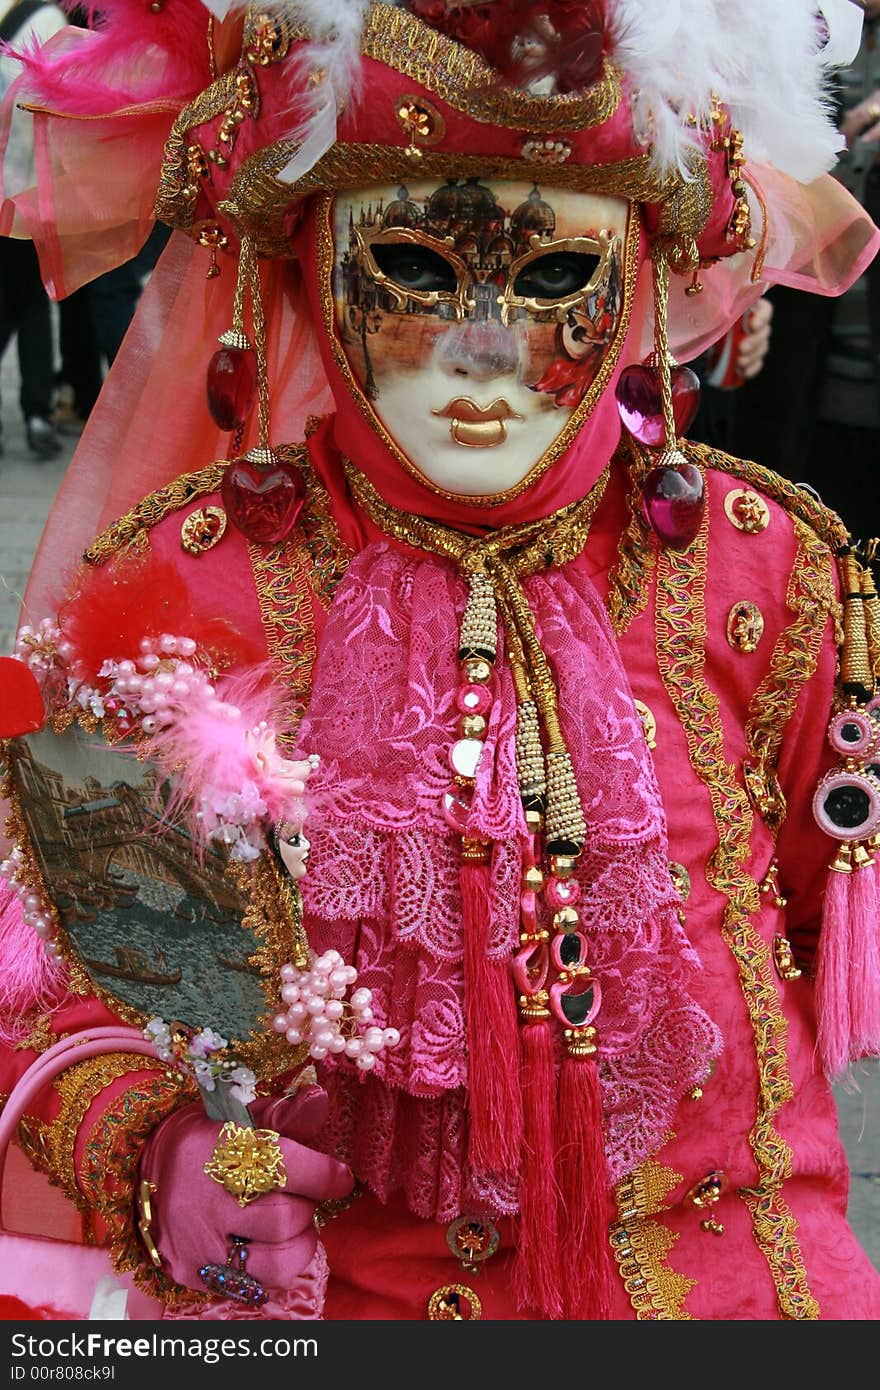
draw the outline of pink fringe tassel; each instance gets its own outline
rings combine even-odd
[[[852,1022],[849,991],[849,963],[851,940],[850,875],[830,870],[827,879],[819,944],[816,996],[818,1027],[818,1045],[824,1071],[830,1079],[844,1071],[850,1061],[852,1041]]]
[[[490,914],[490,876],[487,864],[464,862],[460,872],[464,933],[464,965],[468,1050],[468,1085],[470,1129],[469,1160],[476,1169],[502,1176],[515,1176],[519,1167],[523,1128],[516,1007],[507,961],[490,959],[486,949]]]
[[[563,1273],[565,1294],[565,1316],[572,1320],[610,1320],[612,1293],[612,1257],[608,1238],[607,1175],[603,1137],[601,1095],[595,1062],[585,1058],[567,1057],[563,1064],[560,1084],[558,1173],[562,1206],[560,1214],[560,1267]]]
[[[880,1052],[880,929],[880,863],[875,859],[873,864],[854,873],[851,894],[850,1007],[853,1049],[853,1057]]]
[[[522,1080],[524,1139],[519,1194],[520,1215],[514,1276],[517,1301],[522,1310],[533,1310],[553,1319],[561,1318],[563,1309],[558,1252],[557,1195],[554,1170],[556,1117],[554,1060],[552,1034],[546,1021],[525,1024],[521,1031],[523,1055]]]
[[[64,998],[69,985],[66,969],[49,955],[43,942],[24,921],[21,903],[16,894],[4,881],[0,879],[0,958],[2,962],[0,973],[0,1042],[11,1045],[21,1040],[32,1027],[33,1019],[27,1017],[37,1011],[45,1013],[57,1008]]]

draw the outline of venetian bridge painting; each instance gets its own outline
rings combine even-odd
[[[223,847],[210,847],[201,855],[184,827],[166,818],[167,797],[152,767],[75,726],[59,735],[47,730],[14,741],[10,747],[14,789],[40,869],[69,941],[91,979],[101,991],[145,1015],[179,1020],[193,1027],[212,1026],[231,1038],[244,1039],[265,1017],[266,1002],[258,970],[248,961],[258,943],[241,922],[247,905],[228,872],[228,859]]]

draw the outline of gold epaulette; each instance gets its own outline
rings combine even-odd
[[[148,532],[168,516],[206,495],[218,491],[227,464],[227,460],[218,460],[199,470],[182,475],[166,486],[149,494],[136,505],[102,532],[84,553],[83,560],[89,565],[102,565],[122,551],[143,549],[147,542]],[[305,472],[309,468],[306,445],[296,444],[279,447],[274,451],[284,460],[295,464]]]
[[[696,442],[682,441],[682,450],[689,460],[705,468],[711,468],[734,476],[778,504],[792,517],[811,527],[836,555],[850,544],[850,536],[841,518],[810,492],[760,464],[731,456],[717,449]]]

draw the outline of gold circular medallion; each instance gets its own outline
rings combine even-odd
[[[454,1284],[441,1287],[432,1294],[428,1303],[428,1320],[480,1320],[482,1315],[482,1305],[476,1293],[468,1287],[460,1284]]]
[[[648,748],[653,751],[656,747],[656,738],[657,728],[655,716],[648,706],[637,698],[634,702],[635,708],[642,722]]]
[[[748,654],[756,651],[764,633],[764,618],[759,608],[752,602],[744,600],[737,603],[731,608],[727,622],[727,639],[732,649]]]
[[[739,530],[747,534],[758,534],[766,530],[770,522],[770,508],[762,497],[750,489],[734,489],[726,495],[724,503],[725,513],[732,524]]]
[[[192,511],[184,520],[181,527],[181,546],[187,553],[197,556],[211,550],[224,536],[227,526],[227,520],[225,512],[217,506],[210,506]]]

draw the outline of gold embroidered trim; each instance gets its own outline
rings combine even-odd
[[[221,459],[195,472],[182,475],[167,486],[147,495],[135,507],[111,524],[92,544],[85,552],[83,558],[87,564],[102,565],[121,551],[144,548],[147,540],[147,532],[170,514],[188,505],[197,499],[218,489],[227,463]]]
[[[774,646],[768,672],[752,696],[745,730],[747,743],[757,785],[764,787],[765,804],[772,808],[765,818],[775,839],[786,815],[786,803],[775,773],[785,729],[794,712],[802,690],[817,668],[825,629],[821,614],[838,614],[840,608],[834,588],[834,562],[830,550],[810,526],[795,518],[794,525],[798,548],[787,586],[786,605],[795,617],[779,636]]]
[[[665,1262],[679,1235],[659,1221],[648,1219],[665,1210],[668,1196],[683,1180],[684,1176],[652,1159],[643,1163],[617,1185],[615,1194],[619,1220],[611,1227],[610,1242],[626,1292],[639,1320],[695,1320],[685,1307],[685,1300],[697,1281],[677,1273]]]
[[[752,1214],[755,1239],[770,1267],[782,1316],[794,1319],[818,1319],[820,1308],[809,1290],[805,1267],[796,1237],[798,1225],[782,1195],[782,1186],[792,1172],[792,1151],[773,1126],[774,1117],[793,1093],[786,1057],[787,1020],[782,1012],[769,949],[748,918],[760,908],[759,887],[744,867],[750,856],[753,819],[749,800],[725,757],[718,699],[705,680],[707,630],[705,600],[709,522],[708,509],[699,535],[686,552],[662,551],[659,561],[655,617],[658,668],[686,736],[691,765],[709,793],[718,834],[718,847],[705,869],[708,883],[728,898],[721,933],[735,958],[755,1040],[759,1090],[757,1116],[749,1137],[758,1172],[759,1184],[740,1193]]]
[[[144,1059],[137,1054],[115,1053],[91,1058],[71,1066],[53,1083],[60,1096],[60,1108],[54,1120],[47,1123],[26,1116],[19,1124],[19,1144],[34,1164],[45,1173],[53,1184],[60,1187],[80,1211],[88,1209],[89,1204],[83,1196],[76,1167],[75,1152],[78,1134],[90,1107],[99,1094],[116,1080],[130,1072],[144,1069]]]
[[[808,492],[760,464],[736,458],[705,445],[682,440],[680,447],[689,461],[705,469],[715,469],[741,479],[751,487],[763,492],[795,518],[806,524],[835,552],[849,541],[849,534],[840,517]]]
[[[289,540],[269,550],[249,544],[249,552],[268,648],[288,697],[286,710],[292,725],[284,740],[291,746],[308,701],[317,646],[312,600],[313,594],[325,611],[329,609],[335,590],[352,557],[333,520],[329,496],[311,468],[305,446],[293,445],[275,450],[281,457],[294,463],[304,475],[307,490],[306,503]]]
[[[525,478],[505,492],[489,496],[463,496],[439,488],[423,475],[403,452],[379,419],[354,376],[337,332],[332,283],[334,259],[334,241],[331,220],[333,200],[325,194],[320,200],[316,213],[318,274],[325,329],[337,363],[352,396],[366,420],[400,465],[430,493],[465,506],[492,507],[519,496],[533,485],[566,451],[613,375],[629,326],[638,268],[637,249],[640,219],[634,207],[629,209],[624,260],[624,304],[615,342],[606,355],[595,380],[583,402],[574,410],[559,434]]]
[[[609,574],[609,584],[606,605],[614,632],[619,638],[627,631],[633,620],[643,612],[647,604],[652,580],[656,565],[656,546],[641,510],[643,484],[649,465],[634,447],[628,465],[629,487],[627,501],[629,520],[620,536],[617,559]]]
[[[292,252],[286,220],[292,204],[302,197],[380,183],[398,184],[413,177],[413,167],[402,146],[336,143],[308,172],[292,184],[278,177],[299,146],[292,140],[283,140],[260,149],[246,159],[232,181],[227,198],[218,205],[218,211],[231,220],[241,235],[252,239],[263,257],[290,257]],[[622,197],[634,203],[663,204],[663,221],[684,227],[685,234],[696,235],[704,223],[705,195],[705,170],[695,163],[693,184],[688,184],[685,203],[677,179],[657,176],[647,155],[605,165],[561,165],[548,172],[547,165],[531,160],[426,150],[418,164],[419,178],[475,178],[526,181],[574,191]]]
[[[226,72],[180,111],[173,123],[165,145],[159,183],[154,203],[155,217],[170,226],[189,232],[193,227],[200,188],[189,152],[192,146],[189,133],[219,116],[232,103],[235,93],[236,70],[232,69]]]
[[[115,1099],[98,1120],[86,1144],[81,1184],[85,1202],[100,1213],[107,1227],[111,1257],[117,1272],[130,1272],[136,1285],[149,1295],[169,1305],[191,1302],[201,1305],[207,1297],[175,1283],[153,1265],[139,1236],[136,1225],[135,1190],[141,1153],[146,1140],[159,1123],[178,1108],[194,1099],[194,1087],[184,1083],[169,1071],[163,1070],[161,1074],[151,1073]],[[129,1070],[145,1071],[145,1059],[138,1056]]]
[[[363,54],[402,73],[462,113],[477,121],[538,134],[578,131],[603,124],[615,112],[622,98],[620,76],[611,64],[606,63],[601,76],[587,91],[557,96],[536,96],[504,84],[497,71],[464,45],[436,31],[410,13],[383,5],[374,5],[369,15],[362,43]]]
[[[197,232],[194,219],[202,179],[210,179],[211,164],[203,149],[189,134],[227,112],[230,119],[226,134],[230,149],[234,140],[240,112],[256,116],[259,111],[258,69],[286,57],[293,35],[291,25],[279,18],[272,19],[255,9],[247,14],[243,33],[241,56],[237,65],[220,76],[183,108],[174,120],[165,147],[159,185],[154,204],[154,213],[158,220],[187,232]],[[242,75],[247,83],[246,106],[240,102]],[[209,53],[213,55],[212,31],[209,31]]]
[[[21,1020],[25,1026],[30,1025],[30,1031],[18,1042],[13,1045],[13,1051],[32,1051],[41,1054],[56,1042],[70,1035],[66,1033],[57,1034],[53,1031],[51,1014],[45,1013],[40,1014],[34,1013]]]

